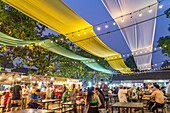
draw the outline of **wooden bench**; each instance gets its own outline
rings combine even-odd
[[[51,108],[51,110],[58,110],[63,108],[61,107],[53,107],[55,108]]]
[[[64,113],[69,112],[73,110],[73,108],[68,108],[63,111],[61,112]]]

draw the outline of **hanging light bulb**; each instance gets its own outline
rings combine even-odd
[[[50,42],[53,43],[53,41]]]
[[[152,9],[150,9],[150,6],[148,12],[151,13],[152,11]]]
[[[168,45],[163,46],[166,48],[167,46]]]
[[[115,21],[114,23],[113,21],[113,25],[116,25]]]
[[[90,31],[93,32],[93,30]]]
[[[83,33],[86,34],[86,32]]]
[[[123,16],[121,21],[124,22],[124,19]]]
[[[142,14],[139,10],[139,17],[143,16],[142,15]]]
[[[9,80],[12,80],[12,77],[9,77]]]
[[[16,47],[18,47],[17,45]]]
[[[108,25],[105,25],[105,28],[108,28]]]
[[[57,39],[56,42],[58,41]]]
[[[163,8],[163,5],[159,5],[159,9]]]
[[[100,31],[102,29],[99,27],[97,27],[97,30]]]
[[[61,38],[61,41],[63,41],[63,38]]]
[[[80,36],[79,32],[78,35],[79,36]]]

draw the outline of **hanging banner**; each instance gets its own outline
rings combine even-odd
[[[155,0],[148,0],[147,2],[143,0],[102,0],[103,3],[106,8],[112,17],[116,22],[120,29],[127,26],[143,21],[156,16],[157,14],[157,1]],[[146,22],[129,27],[121,30],[125,40],[126,40],[127,44],[132,52],[133,55],[137,66],[139,70],[151,69],[151,65],[152,53],[154,36],[155,32],[156,18]],[[121,18],[116,18],[119,17]]]
[[[53,42],[51,44],[51,40],[47,39],[48,40],[36,41],[26,41],[15,38],[7,35],[1,32],[0,33],[0,44],[4,44],[10,46],[24,46],[33,47],[33,46],[29,45],[35,43],[40,46],[50,51],[60,55],[63,56],[76,60],[80,60],[81,61],[86,65],[92,69],[97,70],[95,71],[100,71],[104,73],[111,74],[117,74],[113,72],[107,69],[106,69],[99,64],[93,59],[83,57],[76,54],[68,50],[63,47],[59,46],[57,43]]]

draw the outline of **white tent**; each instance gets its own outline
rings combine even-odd
[[[116,22],[119,27],[120,28],[121,28],[140,22],[156,16],[157,14],[157,3],[156,5],[157,1],[155,0],[146,0],[148,1],[142,0],[102,0],[103,3],[108,11],[112,17]],[[129,27],[125,29],[122,29],[121,31],[123,35],[125,40],[126,40],[127,44],[132,52],[133,55],[138,68],[138,69],[142,70],[151,68],[151,64],[152,54],[153,44],[154,36],[155,32],[156,18],[146,22]],[[127,16],[121,16],[124,15],[125,15]],[[151,5],[153,4],[155,4],[155,5]],[[125,14],[130,14],[128,15]],[[119,17],[121,18],[116,18]]]

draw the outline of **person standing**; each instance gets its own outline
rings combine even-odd
[[[119,88],[118,94],[119,102],[128,102],[127,99],[126,94],[132,90],[131,88],[129,89],[124,89],[124,88],[122,84],[121,85],[120,83]]]
[[[108,92],[109,90],[108,85],[105,84],[103,79],[102,78],[100,82],[101,82],[100,90],[101,89],[105,97],[106,105],[106,109],[108,109],[108,99],[109,101]]]
[[[160,88],[158,84],[154,84],[154,92],[150,95],[146,95],[142,97],[146,98],[145,97],[151,98],[151,97],[155,98],[155,102],[153,103],[151,103],[153,104],[149,106],[151,106],[150,109],[151,112],[154,112],[157,108],[164,107],[164,96],[163,92],[158,88]]]
[[[67,101],[67,99],[69,96],[68,91],[70,90],[66,89],[67,90],[63,93],[62,97],[62,101],[63,103]]]
[[[10,112],[9,111],[11,107],[11,103],[12,95],[12,88],[15,86],[9,86],[8,88],[9,94],[9,98],[8,96],[7,102],[6,109],[7,107],[6,112]]]
[[[49,83],[46,90],[46,99],[51,99],[51,88],[50,90],[51,85]]]
[[[27,104],[29,97],[28,99],[29,95],[29,89],[27,88],[27,84],[24,84],[24,88],[22,90],[22,109],[26,108],[26,104]]]
[[[95,88],[99,88],[98,83],[99,82],[96,82],[95,87]]]
[[[98,107],[99,108],[101,106],[101,102],[97,94],[95,94],[94,87],[90,87],[92,88],[89,88],[89,92],[86,99],[85,104],[86,107],[87,105],[87,109],[86,113],[99,113]]]
[[[17,81],[16,84],[12,89],[12,95],[11,106],[11,108],[12,106],[11,111],[16,111],[20,109],[22,97],[22,89],[20,85],[21,81]]]

